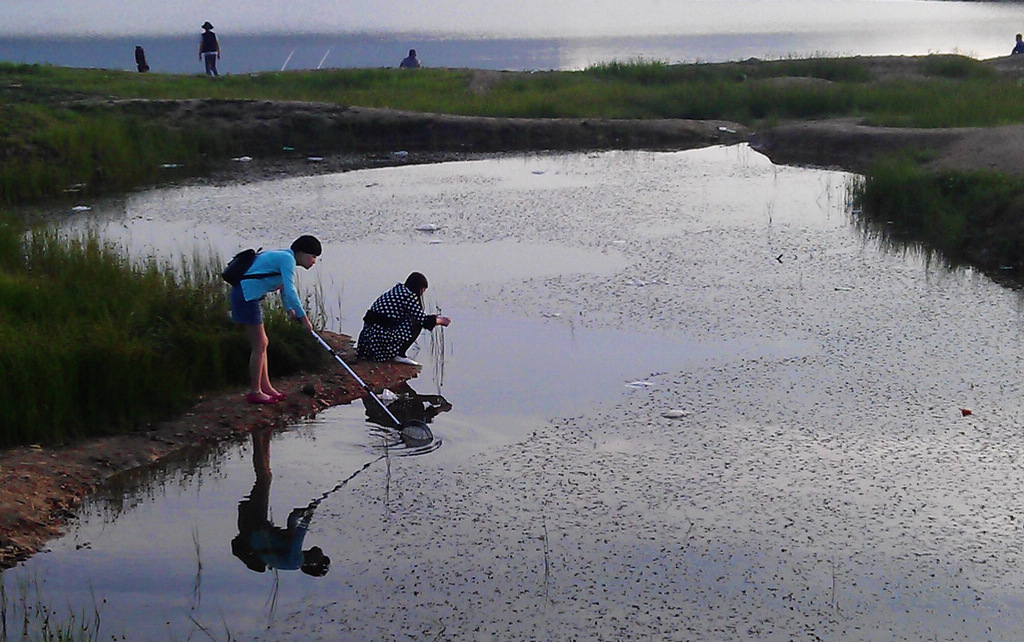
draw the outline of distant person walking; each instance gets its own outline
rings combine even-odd
[[[402,69],[420,68],[421,64],[417,56],[417,53],[415,49],[410,49],[407,57],[402,60],[399,66]]]
[[[1024,54],[1024,37],[1019,32],[1016,36],[1016,42],[1011,54],[1012,55]]]
[[[213,32],[213,25],[207,21],[202,26],[203,32],[201,36],[201,40],[199,50],[199,58],[205,62],[205,71],[208,76],[215,77],[219,76],[217,68],[217,62],[220,58],[221,54],[221,49],[217,37]]]
[[[143,73],[148,72],[150,68],[146,60],[145,52],[142,46],[135,46],[135,59],[137,67],[139,73]]]

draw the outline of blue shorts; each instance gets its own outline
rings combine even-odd
[[[231,318],[234,322],[247,325],[259,325],[263,324],[262,310],[260,303],[262,298],[252,301],[246,301],[242,292],[242,288],[237,285],[232,287],[230,294],[230,300]]]

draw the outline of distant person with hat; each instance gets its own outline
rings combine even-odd
[[[205,71],[208,76],[215,77],[219,76],[217,69],[217,62],[222,54],[217,36],[213,32],[213,25],[207,21],[202,26],[203,32],[201,36],[201,40],[199,50],[199,58],[205,62]]]
[[[421,64],[417,57],[417,53],[415,49],[410,49],[408,56],[401,61],[399,68],[404,69],[420,68]]]

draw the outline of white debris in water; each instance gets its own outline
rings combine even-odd
[[[239,156],[241,157],[236,157],[232,159],[233,161],[238,162],[249,162],[253,160],[252,157],[248,156]]]
[[[323,157],[317,156],[311,156],[307,157],[307,162],[321,162],[323,159]]]
[[[678,419],[686,417],[692,414],[688,411],[677,409],[665,411],[662,413],[662,417],[670,419]]]
[[[644,380],[636,380],[638,381],[633,381],[626,384],[625,383],[626,387],[637,388],[637,389],[655,386],[655,383]]]
[[[426,232],[435,232],[441,229],[441,226],[433,223],[427,223],[419,225],[415,228],[417,231]]]
[[[75,212],[79,212],[90,211],[92,207],[81,205],[77,206],[75,206],[70,209]]]
[[[557,318],[562,316],[561,313],[555,312],[542,312],[542,316],[546,318]]]
[[[178,163],[164,163],[160,165],[160,167],[166,169],[173,169],[182,167],[182,165]]]

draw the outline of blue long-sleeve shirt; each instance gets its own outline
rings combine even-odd
[[[282,300],[285,308],[295,314],[296,318],[305,317],[295,284],[295,276],[296,262],[294,252],[289,249],[284,250],[271,250],[259,253],[245,275],[270,274],[262,278],[247,278],[242,280],[240,284],[244,298],[248,301],[256,300],[282,286]]]

